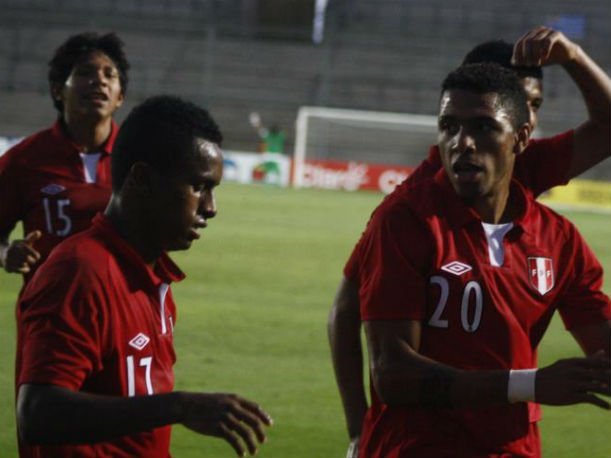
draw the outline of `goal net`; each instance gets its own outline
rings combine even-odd
[[[308,163],[319,161],[330,161],[348,163],[355,166],[359,164],[373,164],[415,167],[426,157],[430,145],[436,143],[437,127],[437,120],[435,116],[316,107],[301,107],[297,115],[293,176],[293,183],[297,188],[308,184],[303,181]]]

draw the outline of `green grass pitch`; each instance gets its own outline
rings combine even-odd
[[[173,289],[179,309],[175,338],[178,356],[176,371],[177,389],[236,392],[258,401],[274,418],[275,424],[258,456],[278,458],[329,458],[343,456],[347,443],[343,417],[331,367],[326,334],[326,318],[344,262],[372,210],[381,198],[380,194],[280,189],[271,187],[224,184],[218,191],[219,214],[190,251],[172,255],[189,277]],[[541,424],[545,457],[610,457],[611,413],[590,406],[544,408],[544,419]],[[15,344],[14,301],[21,281],[17,276],[0,273],[0,457],[16,457],[13,382],[13,365]],[[199,436],[177,425],[174,429],[172,451],[176,458],[234,456],[232,449],[220,440]],[[579,227],[607,270],[611,270],[611,254],[609,216],[584,213],[566,213]],[[558,321],[554,321],[542,344],[539,361],[544,365],[560,357],[579,355],[580,350]]]

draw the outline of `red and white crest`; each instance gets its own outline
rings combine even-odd
[[[536,257],[528,257],[528,273],[531,284],[533,286],[538,290],[541,295],[544,295],[552,289],[554,285],[554,275],[552,262],[552,258]]]

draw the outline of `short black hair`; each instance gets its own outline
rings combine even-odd
[[[464,90],[480,94],[495,93],[499,96],[498,101],[500,105],[507,109],[511,116],[513,128],[517,128],[525,123],[529,122],[530,115],[528,106],[526,93],[516,73],[494,63],[465,64],[451,72],[442,83],[442,94],[450,90]]]
[[[517,73],[519,78],[533,77],[542,80],[543,78],[542,66],[519,66],[513,65],[511,61],[513,53],[514,45],[503,40],[486,41],[478,45],[466,54],[463,60],[462,64],[483,63],[496,63]]]
[[[122,40],[114,33],[100,34],[93,32],[85,32],[70,36],[62,45],[60,45],[56,50],[48,65],[49,65],[48,81],[52,89],[55,86],[63,86],[75,66],[80,60],[94,52],[98,51],[103,53],[109,57],[114,63],[118,70],[122,93],[126,94],[128,83],[128,72],[130,65],[123,50],[124,44]],[[52,95],[54,107],[61,113],[63,113],[63,103]]]
[[[223,138],[218,126],[207,110],[175,96],[161,95],[147,99],[131,111],[122,124],[113,147],[112,158],[112,187],[114,192],[120,190],[133,164],[137,162],[147,163],[160,172],[166,174],[170,174],[184,165],[194,151],[194,141],[196,136],[220,145]]]

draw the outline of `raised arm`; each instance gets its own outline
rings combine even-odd
[[[510,370],[470,371],[457,369],[437,362],[420,354],[419,350],[422,325],[416,321],[367,321],[365,325],[369,351],[372,376],[375,389],[383,402],[390,405],[412,405],[428,408],[469,408],[509,402]],[[561,360],[536,372],[532,396],[519,399],[513,398],[514,402],[531,401],[552,405],[566,405],[580,403],[590,403],[606,409],[610,409],[610,404],[593,393],[609,395],[610,364],[608,357],[599,354],[584,358],[576,358]]]
[[[222,438],[230,444],[239,456],[243,456],[247,449],[253,455],[256,451],[259,443],[265,440],[264,425],[271,425],[271,419],[258,405],[232,394],[215,394],[177,392],[147,396],[125,397],[103,396],[74,391],[54,385],[24,384],[19,389],[17,403],[17,422],[21,440],[30,444],[72,444],[98,442],[171,424],[180,423],[198,433]]]
[[[539,27],[532,30],[523,36],[515,44],[513,62],[518,65],[561,65],[576,84],[582,95],[588,114],[588,119],[575,129],[573,152],[573,159],[568,172],[568,178],[573,178],[594,166],[611,155],[611,79],[587,54],[579,45],[573,42],[560,32],[546,27]]]
[[[336,380],[341,396],[349,434],[351,442],[358,442],[364,417],[368,407],[365,391],[363,373],[363,357],[361,348],[361,325],[359,305],[358,284],[353,280],[343,278],[338,288],[328,320],[328,334]]]
[[[564,68],[576,83],[582,94],[589,116],[588,120],[578,127],[575,132],[574,156],[569,173],[573,176],[579,175],[601,161],[611,156],[611,78],[578,46],[574,59],[564,64]]]

